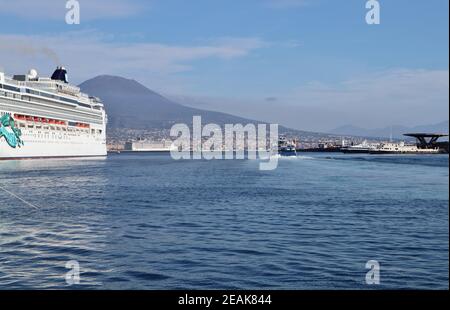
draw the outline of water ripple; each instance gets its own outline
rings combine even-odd
[[[40,206],[40,210],[32,210],[16,199],[8,197],[0,201],[0,289],[266,289],[365,289],[366,261],[375,259],[381,263],[381,289],[448,289],[448,176],[448,156],[355,156],[307,154],[298,159],[280,160],[279,168],[272,172],[258,171],[258,161],[173,161],[165,154],[111,155],[107,160],[95,160],[0,162],[0,185]],[[69,260],[79,261],[81,281],[79,286],[68,286],[65,280]]]

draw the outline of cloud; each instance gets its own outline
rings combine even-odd
[[[307,0],[267,0],[266,5],[268,7],[277,9],[294,8],[298,7],[302,7],[308,4],[310,2]]]
[[[66,0],[12,0],[0,0],[0,14],[9,14],[29,19],[33,19],[64,20],[67,11],[66,6]],[[90,20],[110,18],[122,18],[138,14],[147,7],[148,9],[148,2],[145,7],[140,1],[136,0],[77,0],[80,4],[80,10],[81,20]]]
[[[333,84],[326,84],[319,82],[312,82],[292,90],[290,93],[272,94],[268,97],[239,99],[192,96],[177,97],[188,105],[205,109],[210,109],[240,115],[244,117],[282,124],[297,129],[320,131],[324,132],[330,129],[349,124],[365,128],[379,128],[394,125],[401,125],[411,127],[419,125],[436,123],[448,119],[449,107],[449,70],[394,69],[389,71],[378,72],[346,80]],[[271,97],[277,98],[275,102],[267,99]]]
[[[198,98],[192,105],[203,103],[201,107],[236,114],[250,118],[280,123],[296,128],[323,131],[347,124],[368,128],[378,128],[393,125],[413,126],[422,124],[435,123],[446,119],[449,112],[449,69],[435,70],[413,69],[393,69],[355,77],[338,82],[326,84],[319,81],[313,81],[284,93],[266,93],[262,90],[258,97],[241,99],[219,98]],[[4,67],[9,75],[22,73],[34,66],[43,75],[51,74],[57,62],[68,67],[73,82],[80,82],[100,74],[108,74],[119,75],[135,79],[154,89],[167,93],[189,94],[191,80],[185,73],[196,69],[196,61],[207,59],[218,61],[226,61],[247,56],[259,49],[273,46],[273,43],[255,37],[243,38],[219,38],[188,45],[171,45],[152,42],[140,43],[120,43],[113,37],[90,31],[85,31],[51,35],[39,35],[33,36],[0,34],[0,67]]]
[[[71,32],[58,35],[8,35],[0,34],[1,47],[0,52],[0,63],[10,72],[21,72],[32,67],[50,70],[57,64],[62,64],[69,68],[79,82],[99,74],[108,74],[128,76],[148,82],[150,77],[166,78],[174,74],[194,70],[195,61],[206,59],[227,60],[246,56],[254,50],[265,47],[265,42],[258,38],[227,38],[217,39],[197,45],[170,45],[158,43],[121,43],[108,36],[93,31],[82,31],[78,32]]]
[[[332,122],[338,125],[350,124],[370,128],[375,128],[392,125],[403,125],[407,126],[431,123],[445,119],[449,112],[448,102],[449,98],[449,70],[397,69],[393,69],[347,80],[334,85],[330,85],[314,82],[294,90],[291,99],[291,105],[300,105],[310,109],[327,109],[329,115],[323,115],[324,122]]]
[[[322,104],[322,100],[326,97],[335,108],[339,108],[347,106],[361,106],[365,107],[368,103],[375,108],[392,106],[405,105],[410,106],[415,105],[424,107],[432,101],[448,97],[449,91],[448,87],[449,79],[449,70],[398,69],[395,69],[386,71],[374,73],[343,81],[334,85],[329,85],[318,82],[312,82],[294,91],[296,98],[302,100],[305,104],[312,105]]]

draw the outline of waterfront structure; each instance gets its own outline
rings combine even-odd
[[[441,142],[437,141],[441,138],[448,137],[448,134],[432,133],[408,133],[404,135],[406,136],[416,138],[417,142],[417,146],[422,149],[428,149],[437,148],[439,149],[441,153],[448,153],[449,151],[449,142],[447,141]]]
[[[172,141],[170,140],[163,140],[159,142],[150,141],[144,140],[139,140],[135,141],[130,141],[126,143],[125,144],[124,150],[126,151],[141,152],[155,152],[170,151],[172,146]]]
[[[345,153],[358,153],[381,154],[431,154],[448,153],[448,142],[438,142],[438,138],[449,136],[445,134],[408,133],[404,136],[413,137],[417,139],[417,144],[407,144],[403,142],[396,143],[392,142],[370,143],[366,141],[360,144],[341,148],[341,151]]]
[[[417,139],[417,143],[408,145],[403,142],[397,143],[382,143],[374,150],[369,151],[372,154],[431,154],[448,153],[448,141],[445,148],[445,142],[441,143],[438,142],[438,139],[444,137],[449,136],[445,134],[427,133],[408,133],[403,135],[410,137],[413,137]]]

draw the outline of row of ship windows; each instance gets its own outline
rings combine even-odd
[[[103,131],[100,129],[83,129],[75,128],[67,127],[69,128],[64,127],[52,126],[45,126],[29,124],[27,125],[23,123],[18,123],[19,128],[35,129],[39,130],[40,129],[44,130],[57,131],[67,132],[72,133],[70,132],[77,133],[83,133],[95,135],[96,134],[101,135]]]
[[[46,140],[50,139],[57,140],[72,140],[73,135],[68,134],[66,133],[62,134],[62,133],[57,134],[53,133],[51,135],[47,132],[38,132],[27,135],[27,141],[30,142],[41,142],[38,140],[46,139]]]
[[[32,124],[28,124],[21,122],[16,122],[19,128],[38,129],[54,131],[73,132],[85,133],[94,135],[95,134],[101,135],[104,132],[100,129],[96,129],[80,128],[65,127],[55,126],[45,126]],[[5,115],[6,113],[5,112],[1,112],[1,116]]]
[[[26,139],[29,140],[26,142],[40,142],[35,140],[35,139],[40,140],[44,139],[49,140],[47,139],[60,140],[70,140],[70,139],[67,135],[67,134],[56,136],[54,133],[50,139],[48,132],[47,134],[36,133],[38,134],[36,134],[28,135],[30,136],[28,137],[32,139]],[[46,140],[45,142],[47,142]]]
[[[25,89],[26,93],[49,98],[52,99],[63,101],[81,106],[86,108],[90,108],[92,107],[90,105],[79,102],[78,101],[63,97],[58,96],[37,91],[29,89]],[[0,91],[0,96],[8,97],[25,100],[27,101],[35,101],[43,103],[47,103],[43,100],[39,100],[39,98],[33,98],[33,100],[31,100],[31,97],[27,96],[22,96],[18,94],[14,94],[5,92],[4,91]],[[19,88],[3,84],[0,84],[0,89],[4,88],[3,89],[17,92],[21,92]],[[93,106],[92,108],[96,109],[97,110],[101,110],[101,108],[97,106]]]
[[[0,97],[2,96],[20,100],[38,103],[48,104],[48,101],[42,99],[36,98],[32,98],[28,96],[23,96],[18,94],[8,93],[0,91]],[[52,105],[55,105],[63,107],[63,105],[60,105],[56,103],[52,103]]]

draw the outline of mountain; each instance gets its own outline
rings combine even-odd
[[[103,75],[86,81],[79,85],[82,91],[90,95],[101,98],[104,103],[108,114],[108,125],[109,129],[136,129],[140,130],[159,129],[170,129],[174,123],[184,123],[188,125],[192,123],[193,116],[202,116],[202,124],[213,123],[220,125],[229,124],[266,123],[247,119],[220,112],[211,111],[188,107],[166,98],[159,94],[151,90],[134,80],[124,78],[115,76]],[[307,132],[292,130],[279,126],[279,132],[292,132],[298,134],[303,134]],[[318,135],[314,133],[307,133],[310,135]]]
[[[392,131],[392,137],[400,139],[404,138],[403,134],[408,133],[449,133],[449,120],[435,124],[418,126],[414,127],[397,126],[374,129],[367,129],[349,125],[342,126],[332,130],[329,132],[338,135],[346,135],[368,137],[381,137],[385,138],[390,137]]]
[[[230,115],[221,113],[196,109],[184,106],[170,100],[147,88],[136,81],[115,76],[109,76],[103,75],[86,81],[79,85],[82,91],[94,96],[101,98],[107,108],[109,122],[108,125],[111,128],[127,128],[138,129],[169,128],[175,123],[192,123],[192,119],[193,115],[201,115],[203,123],[212,122],[220,124],[225,123],[229,123],[248,122],[248,120]]]

